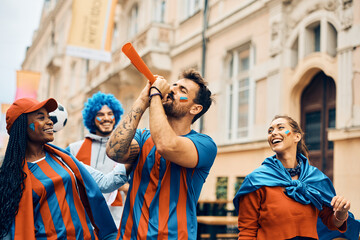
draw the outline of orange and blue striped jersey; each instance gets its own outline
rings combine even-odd
[[[185,168],[166,160],[158,153],[148,130],[143,131],[137,130],[134,138],[138,143],[141,149],[139,155],[135,168],[131,175],[130,185],[117,238],[118,239],[196,239],[197,231],[196,206],[203,185],[208,175],[216,156],[217,150],[216,144],[209,136],[192,131],[188,134],[183,136],[189,138],[195,144],[198,154],[198,165],[194,168]]]
[[[116,227],[109,212],[104,199],[95,182],[83,166],[74,159],[68,156],[69,160],[73,160],[76,164],[70,167],[59,157],[57,157],[53,154],[46,152],[46,158],[35,163],[27,162],[30,173],[28,177],[31,179],[34,220],[35,239],[102,239],[114,234]],[[80,194],[87,194],[86,203]],[[78,179],[79,171],[82,179]],[[78,168],[74,174],[74,168]],[[68,154],[66,151],[61,154]],[[94,228],[98,230],[94,232]],[[91,220],[93,218],[93,225]]]

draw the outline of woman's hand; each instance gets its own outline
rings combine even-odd
[[[339,227],[343,224],[343,222],[347,220],[348,216],[348,212],[351,204],[349,200],[346,199],[342,196],[334,196],[331,202],[331,206],[333,207],[334,213],[335,225]]]

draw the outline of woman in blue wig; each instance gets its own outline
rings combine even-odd
[[[268,129],[268,142],[275,155],[266,159],[261,166],[248,175],[234,198],[234,203],[238,216],[239,239],[257,239],[261,240],[274,239],[280,240],[285,239],[332,239],[336,237],[344,237],[348,239],[358,239],[359,233],[359,224],[350,212],[350,201],[343,197],[336,195],[333,185],[329,178],[319,170],[310,164],[308,158],[308,151],[304,141],[304,134],[298,123],[288,116],[275,116]]]

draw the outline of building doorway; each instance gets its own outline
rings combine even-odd
[[[336,89],[334,80],[321,71],[315,75],[308,86],[304,90],[301,97],[301,126],[305,133],[305,142],[309,149],[309,158],[312,165],[318,168],[322,171],[333,181],[333,142],[328,140],[328,128],[335,128],[336,104]]]

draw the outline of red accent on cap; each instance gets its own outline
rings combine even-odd
[[[38,110],[43,107],[49,112],[56,110],[58,105],[55,99],[51,98],[47,99],[47,100],[40,102],[35,99],[29,98],[23,98],[16,100],[9,108],[6,113],[6,122],[7,126],[6,127],[8,134],[10,134],[10,130],[13,124],[20,115],[24,113],[29,113]]]

